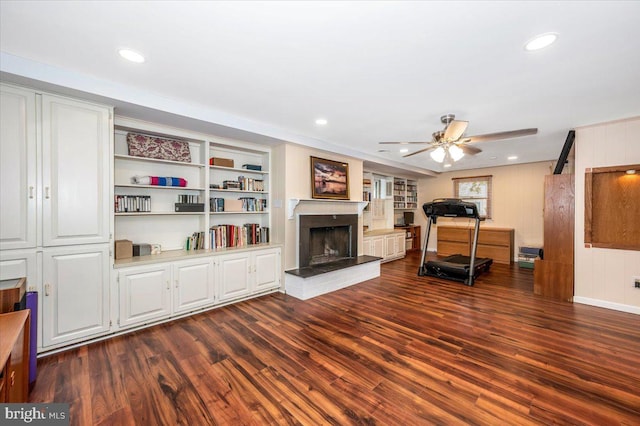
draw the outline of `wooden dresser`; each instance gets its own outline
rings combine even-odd
[[[513,262],[514,244],[514,228],[481,227],[479,233],[478,243],[476,256],[490,258],[495,262],[509,264]],[[446,256],[454,254],[461,254],[469,256],[473,245],[474,227],[460,226],[462,227],[441,225],[437,227],[437,254],[440,256]]]
[[[22,403],[28,401],[29,372],[29,362],[30,310],[22,310],[0,315],[0,329],[2,333],[2,339],[0,339],[0,366],[2,373],[0,380],[0,403]]]

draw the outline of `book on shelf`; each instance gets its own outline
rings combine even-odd
[[[210,235],[211,247],[213,249],[221,248],[238,247],[263,243],[268,243],[270,236],[268,227],[262,227],[258,224],[254,223],[249,223],[241,226],[228,224],[224,224],[212,226],[209,231]]]
[[[114,209],[115,213],[142,212],[151,212],[151,196],[135,195],[115,195],[114,204]]]
[[[204,249],[205,245],[205,236],[204,232],[200,231],[201,232],[195,232],[190,236],[186,238],[185,248],[187,251]]]

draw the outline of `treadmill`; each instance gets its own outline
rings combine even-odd
[[[488,271],[493,261],[491,258],[477,258],[476,254],[480,223],[481,219],[478,213],[476,204],[453,198],[441,198],[423,204],[423,211],[428,218],[427,237],[424,243],[418,276],[429,276],[459,281],[469,286],[473,286],[475,277],[483,272]],[[437,217],[470,218],[475,219],[474,239],[470,257],[460,254],[456,254],[437,260],[431,260],[425,263],[425,260],[432,223],[436,225]]]

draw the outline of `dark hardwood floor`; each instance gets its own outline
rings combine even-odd
[[[365,424],[369,425],[542,424],[639,425],[640,421],[640,316],[533,296],[532,271],[496,264],[470,288],[460,283],[416,276],[420,253],[414,252],[407,259],[384,264],[379,278],[303,302],[281,293],[262,297],[40,359],[37,383],[31,394],[31,402],[66,402],[71,404],[71,425],[170,425]]]

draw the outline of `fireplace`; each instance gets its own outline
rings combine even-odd
[[[356,258],[358,250],[357,246],[358,236],[357,232],[358,220],[358,214],[331,214],[327,215],[299,215],[299,221],[298,236],[299,240],[298,255],[298,268],[312,267],[350,259]]]

